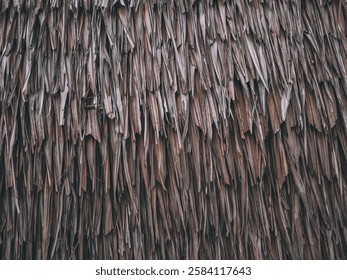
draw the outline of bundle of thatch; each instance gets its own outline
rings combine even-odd
[[[347,250],[347,5],[345,0],[320,1],[168,0],[94,0],[0,0],[0,258],[75,259],[89,258],[108,259],[208,259],[231,258],[264,259],[347,258]]]

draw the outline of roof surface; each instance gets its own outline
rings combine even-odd
[[[347,258],[347,192],[346,187],[347,157],[347,6],[346,1],[182,1],[58,1],[7,1],[0,2],[0,258],[5,259],[111,259],[304,259]]]

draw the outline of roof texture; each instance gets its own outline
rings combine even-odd
[[[213,1],[69,0],[0,0],[0,259],[302,259],[347,258],[347,4],[345,0],[269,1]]]

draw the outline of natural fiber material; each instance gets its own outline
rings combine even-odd
[[[70,0],[0,0],[0,258],[5,259],[221,259],[300,259],[347,258],[347,192],[346,185],[347,163],[347,5],[345,0],[259,1],[212,1]]]

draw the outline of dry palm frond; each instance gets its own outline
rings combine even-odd
[[[0,259],[11,259],[300,259],[347,258],[347,38],[347,5],[345,0],[327,1],[221,1],[186,0],[162,1],[121,0],[117,1],[63,0],[0,0]]]

